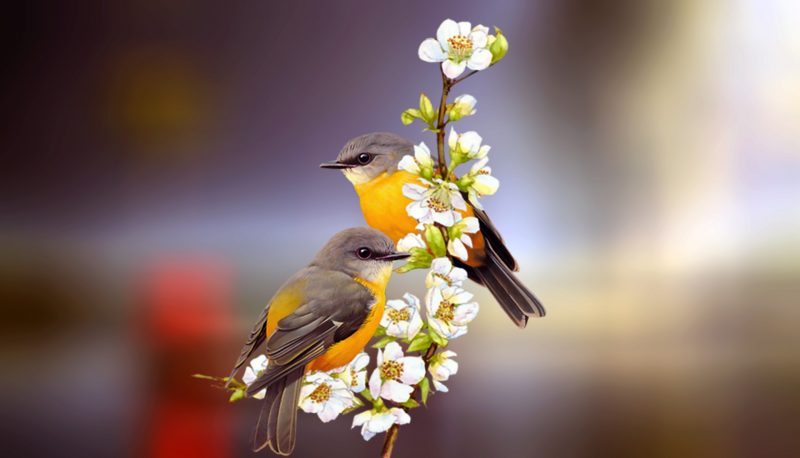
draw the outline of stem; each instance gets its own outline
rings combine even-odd
[[[447,170],[444,151],[444,140],[446,123],[444,119],[446,111],[447,99],[450,89],[456,81],[448,79],[440,69],[442,80],[442,92],[439,106],[436,129],[438,158],[438,164],[439,172],[442,178],[446,180],[447,174]]]
[[[399,432],[399,425],[394,423],[387,432],[385,441],[383,447],[381,457],[384,458],[390,458]]]

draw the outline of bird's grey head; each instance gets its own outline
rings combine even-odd
[[[347,142],[338,155],[335,162],[320,164],[322,168],[338,169],[342,170],[347,179],[355,185],[368,182],[384,173],[393,174],[397,169],[397,164],[404,155],[413,155],[413,143],[393,133],[377,132],[359,136]]]
[[[343,230],[334,235],[318,253],[311,265],[330,270],[341,271],[353,277],[357,277],[372,281],[380,281],[384,275],[387,281],[391,270],[393,261],[409,257],[407,253],[396,252],[393,242],[381,232],[371,228],[360,227]]]

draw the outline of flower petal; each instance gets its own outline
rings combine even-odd
[[[485,69],[489,66],[491,62],[492,56],[491,52],[486,49],[476,49],[467,61],[466,64],[470,69],[475,70],[481,70]]]
[[[383,348],[383,353],[384,361],[392,361],[397,360],[403,357],[403,352],[401,346],[396,342],[390,342]]]
[[[418,145],[414,145],[414,155],[417,162],[422,166],[432,166],[433,162],[430,150],[424,142],[422,142]]]
[[[425,374],[425,363],[421,357],[403,357],[398,360],[403,366],[403,372],[400,378],[403,383],[411,385],[415,384],[421,381]]]
[[[463,198],[460,193],[461,192],[455,191],[450,194],[451,199],[451,203],[455,209],[466,210],[466,204]]]
[[[384,383],[381,389],[380,396],[385,399],[390,400],[394,402],[401,403],[408,401],[413,390],[411,386],[399,382],[395,380],[389,380]]]
[[[418,175],[420,173],[420,169],[418,163],[411,155],[406,155],[402,157],[397,166],[399,170],[404,170],[410,173]]]
[[[438,41],[432,38],[428,38],[421,43],[418,49],[418,55],[420,59],[426,62],[440,62],[446,59],[447,57],[446,53]]]
[[[479,305],[475,302],[468,303],[457,306],[454,312],[454,316],[451,321],[454,325],[459,326],[464,326],[470,322],[476,317],[479,310]]]
[[[454,256],[464,261],[468,260],[468,254],[466,249],[464,245],[460,239],[453,239],[448,242],[447,248],[449,253]]]
[[[445,19],[440,25],[437,30],[436,37],[441,46],[445,51],[449,51],[449,45],[447,40],[452,37],[459,34],[459,27],[457,23],[451,19]]]
[[[458,34],[466,37],[470,34],[472,27],[470,22],[466,21],[460,21],[462,22],[458,22]]]
[[[472,153],[476,153],[479,149],[482,142],[482,137],[475,131],[469,131],[461,134],[459,138],[459,145],[464,151],[468,151]]]
[[[411,233],[400,239],[397,243],[397,250],[404,252],[410,252],[412,248],[426,248],[425,243],[421,236],[415,233]]]
[[[452,226],[455,222],[455,213],[451,210],[441,212],[432,212],[432,220],[444,226],[448,227]]]
[[[448,78],[452,79],[456,78],[461,75],[464,71],[468,62],[462,61],[458,63],[452,61],[448,59],[442,62],[442,71]]]
[[[468,35],[473,44],[474,48],[485,48],[487,44],[488,38],[486,31],[480,28],[480,26],[476,26]]]
[[[375,433],[381,433],[386,431],[393,425],[395,421],[395,417],[389,412],[382,412],[384,413],[379,413],[372,416],[367,424],[366,424],[369,431]]]
[[[414,200],[418,200],[423,199],[428,188],[415,184],[408,183],[403,185],[402,192],[404,196],[410,199]]]
[[[257,377],[255,371],[249,366],[245,368],[244,376],[243,374],[242,380],[245,384],[249,386],[252,382],[256,380]]]
[[[395,423],[399,425],[404,425],[410,423],[411,419],[410,415],[404,410],[400,408],[394,408],[390,409],[390,412],[395,418],[394,424]]]
[[[352,423],[351,428],[362,425],[369,421],[373,415],[373,411],[364,411],[354,416]]]
[[[490,195],[495,194],[499,187],[499,181],[494,177],[490,175],[476,175],[474,183],[473,181],[472,187],[481,195]]]
[[[376,368],[372,373],[369,380],[369,389],[371,396],[376,400],[380,394],[382,382],[380,376],[380,371]]]

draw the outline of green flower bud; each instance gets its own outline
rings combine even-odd
[[[425,233],[424,233],[426,241],[434,256],[439,257],[445,256],[446,252],[446,244],[442,234],[438,227],[434,225],[425,225]]]
[[[436,114],[434,110],[433,106],[429,98],[423,93],[420,94],[419,107],[420,105],[419,111],[423,120],[429,124],[431,124],[435,120]]]
[[[408,125],[412,123],[416,119],[421,119],[422,116],[419,110],[414,108],[409,108],[401,113],[401,121],[404,125]]]
[[[508,42],[506,38],[502,33],[501,28],[495,27],[496,34],[494,38],[489,46],[489,50],[492,55],[492,59],[491,63],[493,64],[501,60],[506,54],[508,50]]]

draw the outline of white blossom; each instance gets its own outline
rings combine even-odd
[[[456,97],[452,106],[448,112],[448,117],[450,121],[456,121],[464,117],[473,115],[477,112],[475,108],[477,101],[474,97],[468,94],[464,94]]]
[[[448,380],[451,376],[456,374],[458,370],[458,363],[452,358],[456,356],[456,353],[448,350],[438,354],[433,358],[428,368],[432,378],[434,387],[439,392],[449,392],[448,388],[442,383]]]
[[[492,54],[487,48],[488,42],[488,28],[479,24],[473,28],[469,22],[455,22],[449,18],[442,22],[437,31],[436,38],[425,39],[420,45],[418,53],[420,59],[427,62],[441,62],[442,71],[449,78],[456,78],[462,74],[466,68],[473,70],[483,70],[491,64]]]
[[[407,412],[400,408],[395,407],[388,410],[379,411],[373,410],[364,411],[354,416],[352,425],[351,427],[361,426],[361,433],[363,438],[368,441],[377,434],[388,431],[393,424],[404,425],[410,423],[411,419]]]
[[[434,166],[434,162],[429,149],[425,143],[422,142],[418,145],[414,145],[414,156],[406,155],[402,157],[398,164],[398,169],[403,170],[421,177],[428,178],[432,176]]]
[[[448,339],[454,339],[467,333],[467,324],[475,318],[479,309],[477,302],[470,301],[474,296],[458,286],[447,286],[441,285],[429,289],[426,298],[428,323],[435,332]]]
[[[444,181],[438,178],[434,178],[433,182],[420,178],[421,185],[408,183],[403,186],[403,194],[413,200],[406,208],[407,213],[422,224],[429,224],[438,223],[448,227],[453,225],[458,219],[460,215],[456,210],[466,210],[466,204],[456,184]]]
[[[405,293],[402,300],[397,299],[387,301],[383,317],[380,324],[386,329],[386,334],[393,337],[402,338],[410,340],[413,339],[422,327],[423,323],[421,316],[420,300],[415,296],[409,293]]]
[[[499,189],[499,180],[491,175],[491,168],[487,166],[488,158],[484,158],[472,165],[469,173],[460,179],[467,183],[468,193],[468,197],[473,206],[479,209],[483,208],[479,201],[480,197],[493,194]]]
[[[416,233],[409,233],[398,241],[396,246],[398,251],[403,252],[411,252],[412,248],[417,248],[426,249],[426,245],[424,240],[420,234]]]
[[[450,133],[448,136],[448,146],[452,157],[458,160],[458,163],[462,163],[468,160],[485,158],[491,149],[490,145],[482,145],[482,137],[475,131],[469,131],[458,134],[455,129],[451,127]]]
[[[377,366],[370,377],[369,384],[370,393],[375,400],[379,397],[398,403],[407,402],[413,390],[413,385],[421,381],[425,374],[425,364],[422,358],[405,356],[398,342],[389,342],[384,349],[378,351]]]
[[[336,378],[325,372],[316,371],[306,375],[300,393],[299,406],[304,412],[317,414],[321,421],[328,422],[336,419],[341,412],[354,405],[354,396],[350,388],[343,380]]]
[[[335,378],[341,379],[354,393],[358,393],[364,390],[366,386],[367,371],[366,368],[370,359],[369,355],[365,352],[361,352],[348,364],[337,369],[328,372]]]
[[[443,285],[441,284],[460,286],[467,278],[467,273],[464,269],[453,266],[449,258],[444,257],[434,259],[431,263],[431,268],[428,273],[425,280],[426,288],[430,288],[434,286]]]
[[[472,240],[469,234],[473,234],[479,231],[479,222],[477,218],[471,216],[462,219],[454,224],[450,231],[450,237],[447,245],[447,249],[450,254],[464,261],[468,260],[468,254],[466,247],[472,247]]]

